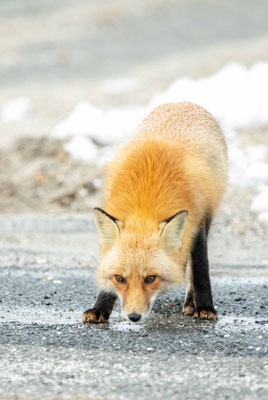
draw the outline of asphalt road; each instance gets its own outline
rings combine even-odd
[[[199,322],[182,315],[183,289],[170,293],[157,302],[150,318],[143,324],[131,324],[122,319],[118,308],[113,312],[109,325],[85,326],[81,323],[82,312],[93,304],[97,291],[94,282],[94,274],[97,263],[97,239],[92,217],[71,215],[57,216],[0,216],[0,399],[192,399],[268,399],[268,259],[265,241],[259,238],[239,237],[217,226],[212,233],[210,243],[212,283],[215,303],[220,316],[218,322]]]
[[[152,0],[146,1],[136,0],[134,5],[132,1],[110,1],[86,0],[41,0],[37,2],[33,0],[22,1],[18,0],[0,3],[2,31],[13,26],[6,48],[5,61],[0,67],[0,74],[3,78],[3,86],[11,83],[17,87],[26,83],[50,81],[59,82],[65,79],[96,79],[127,74],[135,68],[151,63],[157,65],[159,61],[179,54],[214,46],[220,46],[224,43],[239,40],[250,40],[267,34],[267,16],[268,6],[266,0],[237,0],[232,3],[224,1],[184,0],[170,1]],[[23,31],[27,27],[34,30],[35,35],[30,31]],[[14,37],[20,30],[22,35],[18,38]],[[14,60],[14,49],[18,54]]]

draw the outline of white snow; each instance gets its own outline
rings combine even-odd
[[[247,174],[248,180],[250,182],[251,182],[256,185],[257,184],[267,183],[268,185],[268,163],[262,162],[257,162],[251,166]]]
[[[90,163],[95,162],[95,164],[98,156],[98,147],[92,142],[90,138],[83,136],[75,136],[68,142],[63,146],[65,151],[69,152],[71,157],[75,159],[79,159]]]
[[[229,146],[228,151],[230,167],[230,181],[239,185],[252,187],[257,190],[261,187],[267,182],[268,184],[268,150],[267,146],[261,145],[250,146],[243,149],[240,148],[235,140],[235,135],[233,139],[228,141]]]
[[[72,156],[101,165],[111,159],[114,149],[128,138],[142,119],[155,107],[162,103],[172,102],[189,101],[202,105],[217,118],[223,129],[228,142],[230,170],[230,181],[242,185],[253,187],[259,192],[251,207],[258,213],[260,220],[267,221],[268,206],[256,209],[260,195],[263,203],[268,204],[268,196],[263,188],[268,187],[268,150],[266,146],[251,146],[243,150],[237,142],[236,128],[264,126],[268,124],[268,62],[257,62],[249,69],[242,65],[235,63],[229,64],[212,76],[195,80],[190,78],[184,77],[177,80],[165,91],[154,95],[146,106],[132,106],[103,110],[87,102],[79,102],[67,118],[58,124],[53,130],[52,134],[57,137],[71,139],[66,148]],[[134,81],[123,80],[105,81],[102,89],[110,93],[123,92],[135,87]],[[99,149],[90,139],[107,147]],[[88,137],[89,144],[83,145]],[[74,140],[78,136],[80,140]]]
[[[253,145],[255,146],[250,146],[245,149],[245,155],[250,159],[252,163],[259,162],[265,162],[265,161],[268,157],[268,147],[264,145]]]
[[[210,77],[203,78],[196,80],[188,78],[182,78],[175,81],[166,92],[157,95],[152,98],[152,104],[155,105],[167,102],[190,101],[201,105],[213,114],[220,122],[224,126],[236,128],[262,125],[268,122],[268,115],[267,111],[268,101],[268,63],[258,62],[249,69],[239,64],[233,63],[227,65],[218,72]]]
[[[90,164],[95,164],[101,167],[105,166],[108,162],[112,161],[115,152],[118,146],[112,147],[114,146],[106,146],[101,149],[92,141],[90,137],[81,135],[78,135],[73,137],[63,146],[64,150],[68,152],[71,158],[84,161]]]
[[[263,187],[260,191],[260,193],[256,196],[251,205],[251,208],[254,212],[258,213],[258,219],[264,223],[268,223],[268,185]]]
[[[259,221],[263,222],[264,224],[268,224],[268,211],[266,212],[261,212],[258,216]],[[265,200],[268,201],[268,198]]]
[[[68,117],[53,129],[52,134],[57,137],[60,138],[72,137],[76,135],[87,135],[90,137],[103,144],[119,143],[123,139],[136,127],[138,121],[142,119],[144,115],[144,108],[139,106],[125,107],[121,109],[111,109],[104,111],[87,102],[80,102],[75,107]]]
[[[29,112],[31,111],[33,107],[32,102],[29,98],[25,97],[18,97],[9,101],[2,107],[1,116],[3,121],[6,122],[16,122],[21,120],[28,116]]]

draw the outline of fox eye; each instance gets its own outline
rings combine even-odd
[[[115,275],[115,278],[118,283],[125,284],[126,282],[126,280],[123,276],[119,275]]]
[[[144,281],[146,284],[150,284],[154,282],[156,278],[156,276],[154,275],[149,275],[151,276],[147,276]]]

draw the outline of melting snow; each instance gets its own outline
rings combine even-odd
[[[74,137],[68,142],[64,145],[64,150],[68,152],[72,155],[73,158],[82,160],[90,163],[92,162],[96,163],[96,162],[98,155],[98,147],[88,138],[79,135]]]
[[[14,122],[19,121],[25,118],[33,108],[32,103],[30,99],[26,97],[18,97],[16,98],[11,100],[6,103],[2,108],[1,116],[3,121],[6,122]]]
[[[251,208],[253,211],[258,213],[259,214],[258,216],[259,220],[263,222],[268,223],[268,185],[260,189],[260,193],[256,196],[252,203]]]

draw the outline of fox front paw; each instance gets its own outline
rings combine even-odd
[[[193,314],[194,318],[200,319],[203,320],[212,320],[216,321],[218,319],[218,315],[214,308],[213,307],[209,307],[207,308],[202,308],[198,310],[198,309],[195,310]]]
[[[190,316],[194,315],[196,309],[192,293],[192,291],[189,291],[183,307],[182,311],[184,315],[189,316]]]
[[[105,316],[98,310],[94,308],[90,309],[89,309],[84,312],[82,318],[83,324],[90,324],[107,323],[108,321],[108,320],[107,316]]]
[[[195,309],[194,305],[190,304],[186,305],[185,304],[182,310],[183,314],[187,316],[191,316],[194,315],[195,311]]]

